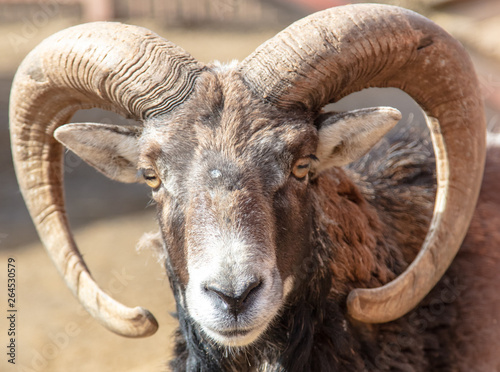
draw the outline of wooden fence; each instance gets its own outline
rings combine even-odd
[[[216,24],[233,25],[273,24],[299,17],[305,11],[297,6],[297,0],[288,2],[284,0],[0,0],[0,17],[4,22],[21,17],[32,17],[35,12],[42,12],[59,15],[70,13],[79,15],[83,21],[91,21],[136,18],[150,18],[160,22],[167,26],[181,26],[212,25]]]

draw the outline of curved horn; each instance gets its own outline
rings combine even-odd
[[[428,121],[436,154],[438,186],[433,218],[421,251],[405,272],[387,285],[373,289],[355,289],[349,294],[347,303],[350,316],[365,322],[376,323],[391,321],[404,315],[418,304],[441,278],[456,254],[465,235],[474,210],[481,182],[485,156],[485,119],[476,76],[470,59],[461,45],[433,22],[413,12],[396,7],[370,4],[335,8],[317,13],[294,24],[261,46],[241,64],[241,73],[250,89],[275,105],[286,109],[295,108],[317,111],[330,102],[334,102],[351,93],[370,87],[393,87],[402,89],[417,101],[429,116],[438,119]]]
[[[40,237],[48,252],[68,286],[90,314],[112,331],[127,337],[141,337],[153,334],[158,326],[156,320],[149,311],[139,307],[133,308],[126,307],[104,293],[93,280],[75,243],[67,220],[63,195],[62,147],[53,137],[54,129],[67,122],[78,109],[96,107],[114,111],[124,116],[139,119],[158,116],[170,111],[187,99],[194,87],[196,78],[204,67],[183,50],[146,29],[114,23],[101,22],[81,25],[64,30],[45,40],[27,56],[16,73],[11,94],[10,108],[11,134],[14,163],[21,190]]]

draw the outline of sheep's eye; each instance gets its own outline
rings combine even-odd
[[[295,177],[299,179],[302,179],[306,177],[309,172],[311,165],[311,158],[307,157],[309,158],[302,158],[296,161],[296,162],[293,167],[292,172]]]
[[[161,180],[153,169],[143,169],[142,172],[143,177],[147,185],[153,189],[157,189],[161,184]]]

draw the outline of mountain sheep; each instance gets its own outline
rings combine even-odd
[[[25,58],[14,79],[10,109],[13,156],[21,190],[43,243],[68,286],[90,314],[109,329],[127,337],[149,336],[157,330],[157,320],[144,308],[128,308],[106,295],[93,280],[69,230],[63,198],[62,143],[113,180],[145,183],[151,187],[166,257],[165,266],[177,303],[179,326],[172,369],[182,371],[500,371],[500,297],[495,286],[500,278],[499,229],[499,157],[488,157],[485,179],[481,184],[487,149],[484,113],[477,79],[469,57],[458,42],[426,18],[397,7],[370,4],[347,6],[321,11],[295,23],[262,45],[241,63],[204,65],[176,46],[144,28],[114,23],[90,23],[67,29],[45,40]],[[342,113],[322,112],[324,105],[368,87],[397,87],[408,93],[426,111],[435,157],[427,144],[403,133],[389,141],[386,150],[377,161],[365,154],[401,119],[398,110],[382,107]],[[141,126],[82,123],[66,124],[77,110],[94,106],[140,120]]]

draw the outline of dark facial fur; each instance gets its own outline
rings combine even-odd
[[[401,273],[416,255],[427,232],[434,200],[434,161],[429,142],[419,129],[409,132],[399,132],[378,145],[371,153],[344,170],[335,168],[314,177],[299,180],[290,173],[295,160],[314,154],[317,141],[314,113],[284,113],[250,95],[236,73],[215,70],[206,72],[194,96],[173,114],[148,124],[143,137],[148,146],[142,152],[142,165],[156,168],[163,185],[153,193],[167,253],[167,270],[175,294],[180,325],[176,338],[175,358],[170,365],[175,371],[355,371],[404,370],[412,371],[453,370],[454,361],[446,344],[457,318],[452,302],[443,304],[442,312],[428,320],[432,298],[451,288],[461,287],[452,270],[421,305],[407,316],[389,324],[367,325],[358,323],[346,316],[345,299],[350,290],[357,287],[374,287],[388,282]],[[252,260],[267,265],[271,255],[282,286],[286,278],[294,278],[286,296],[278,299],[278,307],[267,328],[247,346],[227,346],[213,339],[193,316],[187,294],[192,271],[189,265],[197,260],[211,261],[207,250],[216,248],[207,239],[207,223],[222,235],[236,231],[251,247]]]

